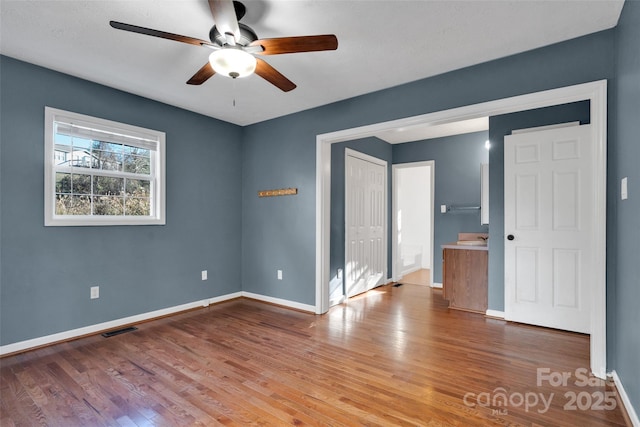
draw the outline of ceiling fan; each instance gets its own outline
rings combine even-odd
[[[248,26],[238,22],[246,14],[246,8],[241,2],[229,0],[208,0],[209,5],[215,24],[210,31],[211,42],[195,38],[114,21],[109,22],[113,28],[209,48],[213,50],[209,57],[209,61],[186,82],[191,85],[200,85],[217,73],[234,79],[248,76],[255,73],[283,91],[288,92],[297,86],[265,61],[253,55],[271,55],[331,50],[337,49],[338,43],[335,35],[320,35],[259,39],[254,31]]]

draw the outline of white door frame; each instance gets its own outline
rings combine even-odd
[[[392,165],[392,186],[393,190],[392,197],[392,281],[399,281],[402,277],[398,265],[400,255],[398,252],[398,222],[397,213],[398,209],[397,190],[397,170],[419,167],[430,166],[430,198],[429,207],[431,211],[429,228],[430,232],[429,244],[430,252],[430,285],[433,286],[434,256],[434,218],[435,214],[434,209],[435,173],[435,160],[397,164]]]
[[[383,271],[382,284],[386,283],[388,272],[388,178],[388,161],[345,147],[345,186],[349,180],[347,157],[352,157],[380,166],[384,167],[384,203],[383,226]],[[347,205],[347,192],[345,187],[345,199],[344,203],[345,209],[345,255],[344,266],[345,282],[346,284],[348,244]],[[346,287],[343,292],[343,301],[349,298]]]
[[[595,225],[594,257],[595,269],[598,273],[594,279],[592,306],[590,359],[591,369],[595,376],[604,379],[606,375],[606,196],[607,104],[607,80],[602,80],[507,98],[400,119],[317,135],[316,142],[316,314],[325,313],[329,308],[329,284],[330,276],[329,255],[330,221],[331,144],[345,141],[373,136],[379,132],[419,124],[428,124],[435,125],[482,117],[498,115],[585,100],[590,100],[590,121],[594,128],[594,185]]]

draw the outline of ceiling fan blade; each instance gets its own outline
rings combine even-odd
[[[296,85],[287,78],[266,62],[260,58],[256,58],[257,61],[255,73],[280,89],[285,92],[291,91],[296,88]]]
[[[241,35],[237,17],[233,2],[232,0],[208,0],[209,5],[216,27],[220,34],[226,35],[227,34],[232,34],[234,43],[239,40]]]
[[[114,21],[110,21],[110,25],[114,28],[126,31],[167,39],[199,46],[203,45],[216,46],[210,42],[199,39],[181,35],[166,32],[143,27]]]
[[[250,46],[262,46],[264,52],[257,52],[264,55],[286,54],[290,53],[319,51],[332,50],[336,50],[338,46],[338,41],[336,35],[318,35],[316,36],[308,36],[288,37],[265,39],[260,39],[251,43]]]
[[[209,62],[208,62],[195,73],[187,82],[187,84],[192,85],[200,85],[202,84],[215,74],[215,72]]]

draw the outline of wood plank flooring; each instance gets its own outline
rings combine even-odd
[[[430,269],[420,269],[411,273],[405,274],[401,281],[404,284],[409,284],[430,286],[431,284],[430,273]]]
[[[0,359],[0,426],[215,426],[273,426],[296,425],[325,426],[543,426],[620,426],[626,424],[618,400],[609,401],[616,389],[604,383],[591,386],[576,385],[576,369],[588,367],[589,341],[587,336],[491,320],[477,314],[449,310],[440,290],[414,285],[380,287],[331,309],[327,315],[317,316],[245,299],[236,300],[138,325],[139,330],[109,338],[94,336]],[[565,384],[553,383],[563,371],[572,374]],[[547,369],[549,377],[538,379],[537,368]]]

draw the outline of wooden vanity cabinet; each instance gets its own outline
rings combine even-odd
[[[452,308],[485,314],[487,309],[488,271],[488,250],[453,249],[444,248],[443,253],[443,297],[449,300],[449,307]]]

